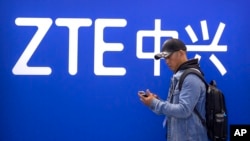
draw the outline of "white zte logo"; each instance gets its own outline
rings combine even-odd
[[[226,52],[227,50],[227,46],[225,45],[218,45],[218,43],[221,37],[223,31],[225,27],[225,25],[224,23],[220,23],[218,28],[213,39],[212,43],[209,45],[187,45],[187,50],[190,51],[199,52],[197,51],[204,52]],[[223,77],[223,75],[227,72],[223,65],[222,64],[217,57],[213,54],[210,57],[210,59],[212,62],[217,68]],[[201,21],[201,25],[203,40],[209,40],[209,37],[207,25],[206,21]],[[197,42],[198,41],[197,37],[194,32],[190,25],[187,25],[185,29],[187,32],[193,43]],[[195,58],[199,58],[200,60],[201,56],[197,54],[196,54]]]
[[[116,52],[124,50],[124,45],[121,43],[108,43],[104,41],[104,29],[113,27],[118,28],[116,27],[124,28],[127,24],[126,19],[96,19],[94,23],[95,28],[94,35],[94,71],[95,75],[118,76],[124,76],[126,73],[126,67],[105,67],[103,64],[104,60],[103,55],[106,52]],[[18,75],[50,75],[52,71],[51,67],[47,66],[42,66],[38,67],[32,66],[28,66],[27,64],[43,39],[52,25],[53,22],[51,18],[16,18],[15,22],[17,26],[36,26],[38,29],[23,52],[20,57],[17,61],[12,70],[13,74]],[[143,59],[154,59],[154,54],[160,52],[161,46],[161,37],[169,37],[178,38],[178,32],[174,30],[161,30],[161,20],[156,18],[155,23],[155,28],[152,30],[138,30],[136,38],[136,54],[138,58]],[[76,75],[78,70],[78,32],[79,28],[84,27],[90,27],[92,24],[92,20],[88,18],[57,18],[55,21],[56,26],[61,27],[67,27],[69,31],[69,40],[68,67],[68,71],[70,75]],[[225,26],[226,25],[221,22],[211,44],[209,45],[187,45],[187,50],[197,52],[201,51],[206,52],[227,52],[227,45],[218,45],[219,40],[221,36]],[[154,37],[154,52],[143,52],[143,37]],[[210,59],[215,65],[223,76],[226,72],[226,70],[220,61],[216,57],[213,53],[210,58]],[[186,26],[186,31],[194,44],[198,40],[191,26]],[[207,26],[206,21],[201,21],[201,25],[203,36],[203,40],[207,40],[209,39]],[[159,60],[154,60],[154,76],[160,76],[160,64]],[[195,58],[202,58],[197,53]]]

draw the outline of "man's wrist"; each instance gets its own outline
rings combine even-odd
[[[156,98],[153,98],[150,104],[150,108],[152,109],[156,109],[155,108],[158,102],[159,104],[160,100]]]

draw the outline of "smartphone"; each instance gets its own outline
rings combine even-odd
[[[145,97],[149,97],[148,96],[144,91],[139,91],[139,95],[140,94]]]

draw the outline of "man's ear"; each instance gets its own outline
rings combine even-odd
[[[182,50],[179,51],[179,52],[181,56],[185,55],[186,53],[186,51]]]

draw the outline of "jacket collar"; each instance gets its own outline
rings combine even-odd
[[[180,65],[178,69],[177,69],[175,73],[176,73],[181,70],[185,70],[191,68],[197,69],[204,75],[202,71],[201,70],[200,66],[198,62],[198,59],[191,59],[187,61]]]

